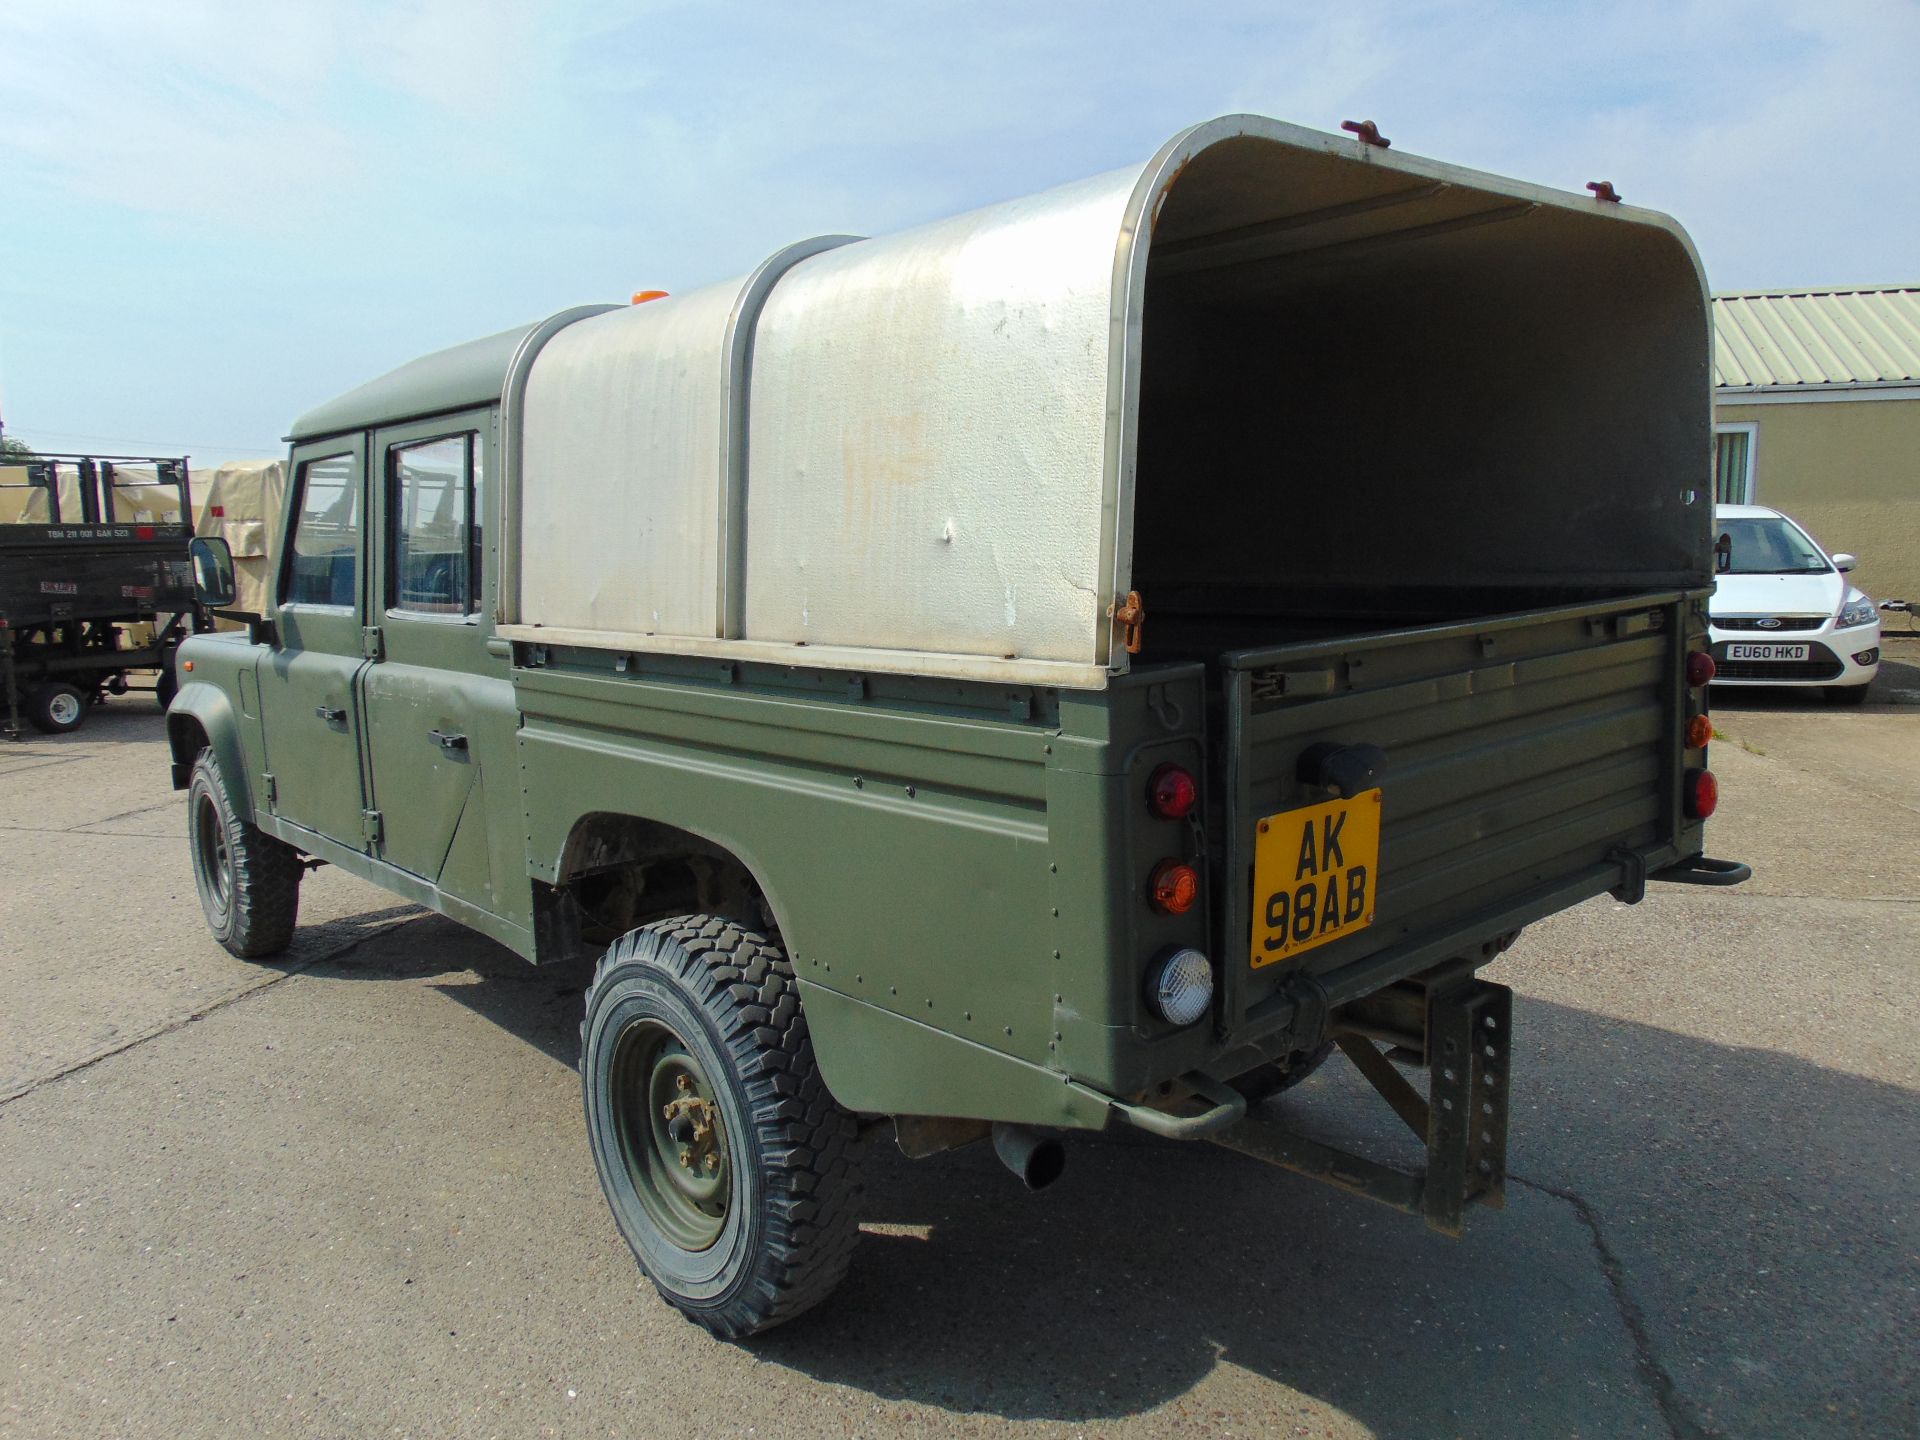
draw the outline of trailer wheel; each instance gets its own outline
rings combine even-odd
[[[587,996],[581,1062],[587,1128],[596,1168],[617,1225],[649,1278],[667,1302],[720,1338],[734,1339],[783,1323],[823,1300],[845,1276],[857,1237],[859,1131],[854,1118],[834,1101],[819,1075],[790,964],[776,943],[725,920],[696,914],[657,922],[624,935],[603,956]]]
[[[1290,1057],[1288,1062],[1271,1062],[1254,1068],[1234,1078],[1228,1083],[1242,1094],[1250,1104],[1258,1104],[1297,1085],[1317,1070],[1329,1057],[1333,1049],[1333,1041],[1327,1041],[1309,1054]]]
[[[52,734],[67,733],[78,729],[86,718],[87,698],[79,689],[63,682],[47,682],[33,686],[25,696],[24,712],[30,724],[43,733]]]
[[[241,959],[256,959],[276,954],[288,946],[296,926],[301,868],[296,850],[262,831],[237,812],[211,747],[202,749],[193,766],[188,793],[188,822],[191,856],[196,885],[210,931],[228,951]]]

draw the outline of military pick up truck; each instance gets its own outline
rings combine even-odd
[[[846,1271],[857,1233],[862,1145],[886,1135],[915,1158],[985,1139],[1030,1187],[1060,1172],[1064,1135],[1117,1127],[1226,1145],[1460,1231],[1466,1208],[1504,1197],[1511,994],[1477,975],[1529,923],[1603,893],[1637,902],[1649,880],[1734,883],[1747,867],[1706,858],[1711,503],[1708,303],[1694,250],[1668,218],[1242,115],[1187,129],[1144,164],[884,238],[823,237],[782,249],[745,278],[631,306],[589,306],[423,358],[312,411],[294,425],[277,586],[244,634],[190,638],[168,727],[202,904],[218,939],[248,958],[288,944],[305,863],[330,862],[467,924],[537,963],[599,957],[585,1004],[580,1067],[590,1148],[617,1225],[665,1298],[719,1335],[752,1333],[814,1305]],[[1339,1049],[1415,1134],[1403,1164],[1300,1133],[1271,1097]],[[217,538],[193,546],[204,599],[231,607],[230,565]]]

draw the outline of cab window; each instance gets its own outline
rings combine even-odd
[[[358,592],[359,518],[359,492],[352,455],[342,454],[301,463],[297,478],[299,504],[293,537],[285,603],[353,607]]]
[[[481,543],[478,498],[481,476],[477,433],[468,433],[394,447],[388,451],[392,550],[389,608],[431,615],[465,616],[478,610]]]

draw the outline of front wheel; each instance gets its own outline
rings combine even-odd
[[[855,1119],[835,1102],[820,1078],[789,962],[773,941],[719,918],[687,915],[641,927],[615,943],[601,961],[587,996],[581,1063],[587,1127],[596,1168],[617,1224],[647,1276],[669,1303],[719,1337],[738,1338],[789,1320],[823,1300],[845,1275],[857,1237],[859,1135]]]
[[[258,828],[237,811],[212,748],[201,750],[193,768],[188,791],[188,823],[192,864],[197,888],[210,931],[228,951],[241,959],[257,959],[283,951],[291,941],[297,920],[301,864],[296,850]]]

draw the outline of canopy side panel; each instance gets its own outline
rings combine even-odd
[[[1107,601],[1100,540],[1107,493],[1105,451],[1115,238],[1140,171],[1132,168],[890,237],[846,246],[800,263],[773,289],[754,336],[748,429],[745,636],[749,640],[1094,664],[1104,658]]]
[[[720,508],[725,489],[724,450],[727,329],[740,284],[736,281],[575,321],[546,342],[527,379],[520,457],[520,614],[540,626],[647,636],[716,637],[721,626],[718,599]]]

